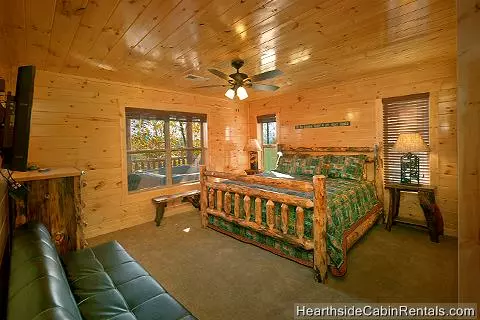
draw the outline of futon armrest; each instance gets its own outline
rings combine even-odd
[[[59,257],[50,235],[45,226],[39,223],[32,222],[18,228],[14,231],[9,282],[9,293],[7,309],[8,319],[39,319],[82,320],[81,316],[71,291]]]

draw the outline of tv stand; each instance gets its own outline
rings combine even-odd
[[[45,172],[34,171],[20,172],[13,172],[12,177],[18,182],[24,185],[28,190],[27,194],[23,197],[10,198],[13,203],[11,216],[15,222],[15,227],[33,220],[42,222],[48,229],[56,246],[58,251],[62,254],[85,247],[86,243],[83,230],[84,226],[84,220],[82,215],[81,194],[81,180],[82,172],[75,168],[54,168]]]

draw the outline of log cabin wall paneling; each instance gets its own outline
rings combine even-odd
[[[8,291],[2,289],[7,288],[8,280],[10,245],[9,240],[10,224],[9,217],[8,194],[8,188],[7,183],[4,178],[0,176],[0,288],[2,288],[0,292],[0,319],[4,319],[6,316],[6,306]],[[8,92],[12,87],[11,66],[3,65],[0,64],[0,76],[6,81],[5,87]],[[3,160],[0,158],[0,167]],[[4,53],[0,53],[1,57]],[[5,169],[3,173],[6,175]],[[0,40],[1,42],[1,35]]]
[[[207,160],[209,169],[223,171],[238,171],[247,168],[246,153],[242,151],[246,141],[247,117],[247,109],[243,104],[226,100],[161,90],[37,70],[29,153],[29,162],[37,164],[42,167],[75,167],[86,171],[83,181],[82,197],[84,205],[83,211],[88,225],[85,230],[87,238],[154,220],[155,209],[150,200],[155,196],[198,188],[198,184],[183,185],[132,194],[127,192],[124,116],[124,106],[203,113],[207,114],[208,129]]]
[[[348,80],[355,76],[373,74],[400,66],[456,56],[456,23],[455,0],[420,1],[404,0],[240,0],[236,1],[214,0],[95,0],[16,0],[2,2],[0,25],[0,40],[4,49],[0,51],[0,64],[11,65],[33,64],[42,70],[182,91],[191,90],[199,84],[186,79],[185,75],[192,74],[203,77],[202,85],[220,84],[219,79],[208,72],[207,68],[216,68],[229,74],[231,60],[239,56],[246,61],[242,71],[250,75],[276,68],[283,71],[284,75],[269,82],[290,91],[328,85],[335,81]],[[225,91],[217,88],[195,89],[196,93],[218,97]],[[254,92],[249,89],[249,96],[270,97],[272,92]]]
[[[9,260],[7,256],[9,253],[9,245],[8,241],[9,231],[8,208],[8,199],[7,184],[5,180],[0,176],[0,288],[2,288],[0,295],[0,317],[5,317],[6,307],[7,291],[3,288],[7,288],[8,278],[8,267]]]
[[[3,255],[5,248],[8,231],[8,201],[7,184],[5,180],[0,176],[0,261],[2,261]]]
[[[458,153],[459,175],[459,275],[459,301],[464,302],[474,302],[480,304],[480,241],[480,44],[478,40],[478,31],[480,27],[480,2],[476,0],[462,0],[457,2],[458,36],[458,116]]]
[[[385,74],[297,92],[249,102],[249,135],[254,138],[257,133],[256,117],[259,115],[276,113],[278,123],[278,142],[294,147],[331,146],[372,146],[376,143],[382,145],[382,98],[399,96],[417,93],[430,92],[431,176],[431,184],[438,186],[437,200],[444,218],[446,232],[455,236],[457,229],[457,158],[456,135],[456,64],[454,60],[448,60],[437,63],[398,69]],[[425,221],[416,197],[403,196],[400,215],[411,219]],[[352,126],[309,129],[296,129],[294,125],[336,121],[350,121]]]

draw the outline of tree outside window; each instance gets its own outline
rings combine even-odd
[[[193,114],[180,112],[170,113],[165,111],[130,108],[126,108],[126,126],[128,190],[132,191],[188,182],[199,181],[199,166],[203,160],[204,149],[203,138],[203,124],[206,120],[206,115]]]

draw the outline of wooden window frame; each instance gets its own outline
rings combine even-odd
[[[201,151],[201,159],[200,164],[205,164],[207,151],[206,144],[205,126],[207,122],[207,118],[206,114],[193,113],[136,108],[126,107],[125,112],[126,131],[124,136],[126,140],[126,166],[125,168],[127,175],[131,173],[130,161],[128,155],[133,153],[156,152],[165,153],[165,166],[166,184],[153,187],[129,191],[127,187],[127,194],[135,194],[158,189],[169,188],[185,184],[198,183],[200,180],[192,180],[174,184],[172,173],[173,164],[172,157],[172,152],[179,151],[185,151],[187,154],[187,164],[189,157],[193,158],[193,151]],[[130,119],[140,119],[141,118],[164,121],[163,131],[165,143],[165,149],[157,149],[137,151],[131,150],[130,127]],[[187,134],[186,148],[172,148],[170,136],[170,121],[186,122]],[[194,147],[193,140],[193,123],[196,122],[200,124],[200,147]]]
[[[265,165],[264,160],[265,162],[265,148],[277,148],[278,146],[278,124],[277,119],[275,114],[266,114],[268,115],[263,115],[257,116],[257,122],[259,126],[260,139],[261,143],[262,151],[262,156],[261,163],[263,169]],[[275,123],[275,143],[265,143],[264,139],[263,138],[263,125],[267,123],[267,132],[268,130],[268,124],[271,123]],[[278,157],[277,155],[277,159],[278,161]]]

